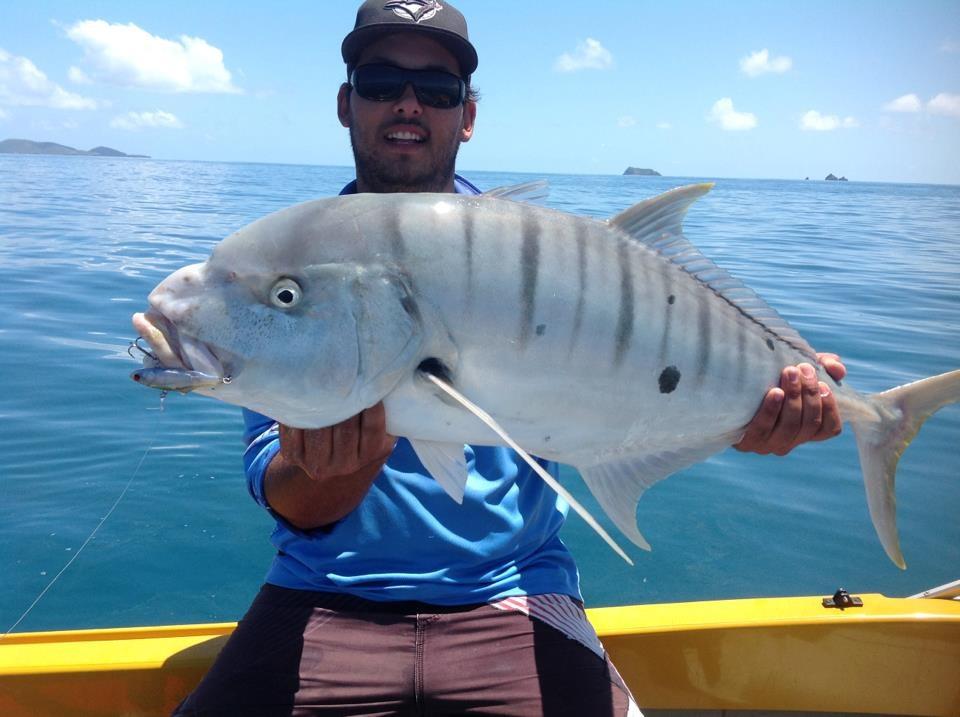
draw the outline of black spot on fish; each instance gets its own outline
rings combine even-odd
[[[551,440],[551,436],[550,435],[546,435],[544,439],[544,442],[548,442]]]
[[[538,324],[535,329],[535,332],[537,336],[543,336],[545,332],[546,328],[546,324]]]
[[[775,347],[773,342],[772,339],[768,338],[766,340],[766,344],[771,351],[775,350]]]
[[[665,394],[673,391],[677,386],[681,377],[680,373],[676,366],[671,365],[665,368],[661,373],[658,380],[660,392]]]
[[[673,305],[675,302],[675,295],[671,294],[672,295],[669,295],[667,300],[669,305]]]

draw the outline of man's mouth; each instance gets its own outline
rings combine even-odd
[[[421,130],[411,129],[392,129],[385,133],[384,137],[389,143],[404,144],[420,144],[426,142],[427,136],[425,132]]]

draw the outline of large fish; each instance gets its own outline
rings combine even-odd
[[[650,548],[636,527],[636,501],[654,483],[735,443],[784,366],[817,360],[809,344],[749,288],[701,254],[682,234],[681,222],[690,204],[711,188],[704,184],[679,188],[647,200],[603,223],[515,200],[532,191],[528,185],[480,196],[441,194],[363,194],[306,202],[264,217],[221,241],[207,261],[180,269],[154,288],[147,313],[134,315],[134,325],[153,350],[133,379],[157,388],[196,392],[252,409],[293,427],[316,428],[334,424],[384,400],[389,433],[408,437],[427,469],[455,499],[461,499],[466,475],[462,444],[516,444],[533,454],[574,466],[617,526],[638,546]],[[899,456],[931,413],[960,399],[960,370],[867,396],[837,384],[821,371],[856,434],[871,518],[888,556],[904,568],[895,525],[894,475]]]

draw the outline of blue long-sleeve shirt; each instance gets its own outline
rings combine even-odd
[[[558,536],[568,507],[512,450],[501,447],[465,447],[468,475],[463,504],[457,505],[428,474],[407,440],[402,437],[359,506],[333,525],[307,532],[296,528],[269,507],[263,484],[267,466],[279,449],[279,438],[274,420],[244,409],[246,451],[243,458],[249,491],[255,500],[273,514],[277,522],[271,540],[278,550],[265,581],[287,588],[347,593],[372,600],[413,600],[444,605],[492,602],[509,596],[557,593],[581,599],[576,564]],[[479,189],[457,175],[454,189],[461,194],[479,194]],[[356,182],[349,183],[340,194],[356,193]],[[542,463],[556,476],[556,464]]]

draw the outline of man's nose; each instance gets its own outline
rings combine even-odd
[[[416,116],[422,114],[423,108],[414,91],[412,84],[408,82],[404,87],[402,95],[395,101],[394,108],[394,112],[406,116]]]

